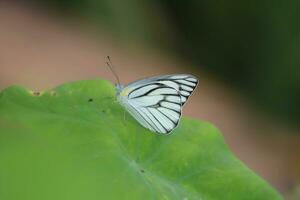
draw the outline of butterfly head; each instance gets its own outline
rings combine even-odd
[[[131,89],[127,87],[124,88],[124,86],[119,84],[117,84],[115,85],[117,92],[117,94],[115,95],[122,97],[127,97],[132,90],[133,89]]]
[[[115,84],[116,92],[117,90],[117,95],[121,95],[120,94],[124,87],[120,84],[116,83],[118,84]]]

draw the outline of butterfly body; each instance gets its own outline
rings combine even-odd
[[[117,92],[116,96],[121,105],[144,127],[149,129],[154,132],[168,134],[178,125],[181,114],[182,107],[194,90],[198,83],[197,78],[191,75],[185,74],[173,74],[175,75],[156,76],[136,81],[126,86],[116,85]]]

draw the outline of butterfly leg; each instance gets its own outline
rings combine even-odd
[[[136,127],[136,134],[137,132],[136,141],[136,163],[139,163],[140,159],[140,135]]]
[[[123,115],[123,119],[125,123],[126,121],[126,111],[124,110]]]

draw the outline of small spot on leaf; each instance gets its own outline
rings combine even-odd
[[[93,99],[91,98],[87,100],[89,101],[87,102],[93,102]]]
[[[32,95],[36,96],[40,96],[40,92],[37,91],[32,93],[34,94]]]

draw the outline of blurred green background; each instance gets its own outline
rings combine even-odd
[[[300,55],[300,28],[299,24],[300,14],[300,1],[294,0],[271,2],[266,0],[242,1],[234,0],[224,1],[204,0],[200,1],[160,0],[151,1],[147,0],[129,0],[125,2],[116,0],[45,0],[35,2],[56,11],[63,16],[68,17],[76,16],[90,20],[100,27],[106,26],[114,35],[127,41],[141,42],[158,47],[188,60],[223,79],[225,84],[236,87],[244,94],[263,109],[283,120],[293,123],[298,123],[300,119]]]

